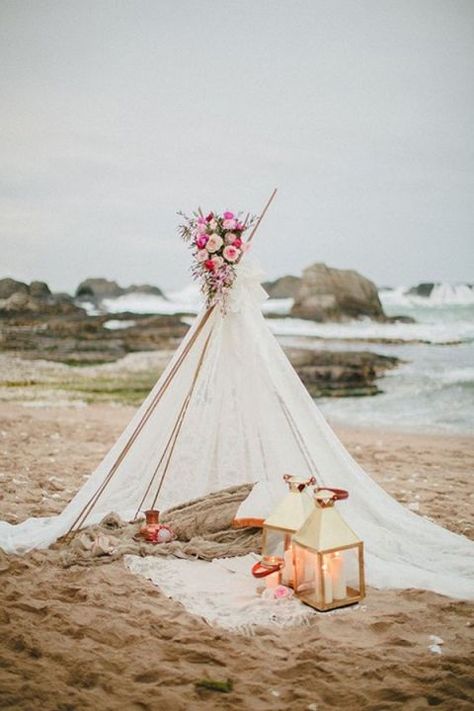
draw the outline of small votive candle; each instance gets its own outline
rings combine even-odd
[[[277,587],[280,583],[280,571],[276,571],[276,572],[270,574],[266,576],[265,577],[265,584],[266,588],[272,589]]]

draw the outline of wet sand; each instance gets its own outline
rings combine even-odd
[[[416,710],[434,707],[451,711],[472,708],[473,606],[424,591],[370,591],[362,607],[337,616],[319,616],[310,624],[283,631],[259,632],[250,638],[212,628],[161,594],[153,584],[129,574],[120,560],[96,567],[61,567],[51,552],[36,552],[22,558],[0,555],[0,708],[72,711],[87,709],[144,709],[166,711],[204,709],[325,709]],[[59,512],[105,453],[135,410],[124,405],[69,403],[65,406],[4,402],[0,404],[0,518],[15,522],[32,515],[49,515]],[[474,438],[344,429],[337,432],[350,451],[386,490],[411,508],[457,532],[474,538],[472,476],[474,465]],[[204,678],[233,681],[230,694],[196,689],[195,683]],[[430,651],[431,635],[441,638],[437,651]]]

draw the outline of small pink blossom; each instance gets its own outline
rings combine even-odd
[[[202,234],[206,232],[207,228],[207,224],[205,221],[203,222],[198,223],[197,228],[197,230],[198,234]]]
[[[216,219],[212,219],[209,223],[209,228],[213,231],[215,231],[218,227],[218,223]]]
[[[216,233],[212,233],[209,238],[206,245],[207,249],[211,254],[219,250],[223,245],[223,241],[221,237]]]
[[[206,235],[202,234],[196,239],[196,244],[199,249],[203,249],[206,245],[209,239],[210,238]]]
[[[232,245],[229,245],[224,248],[223,254],[224,258],[229,262],[235,262],[238,258],[240,255],[241,251]]]
[[[292,592],[288,587],[281,585],[279,585],[273,589],[273,595],[274,599],[281,599],[288,598],[292,596]]]
[[[235,229],[240,232],[244,230],[244,224],[238,221],[236,224]]]
[[[215,270],[215,266],[213,260],[211,259],[207,259],[207,260],[203,262],[205,268],[209,271],[213,271]]]
[[[235,229],[236,225],[236,220],[234,219],[225,219],[223,222],[223,228],[226,230],[231,230]]]
[[[209,252],[205,249],[199,249],[197,253],[196,254],[196,258],[198,262],[202,263],[206,261],[209,257]]]
[[[223,214],[224,219],[226,220],[230,220],[234,218],[234,214],[233,213],[229,211],[225,211]]]

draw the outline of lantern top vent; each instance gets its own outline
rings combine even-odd
[[[336,490],[324,489],[320,490],[316,489],[313,509],[302,526],[295,534],[293,539],[296,544],[317,551],[326,551],[353,546],[361,542],[355,533],[344,520],[334,505],[335,501],[339,498],[347,498],[347,492],[340,492]]]
[[[289,492],[280,502],[264,522],[265,527],[280,529],[290,532],[298,530],[313,510],[313,505],[310,497],[305,490],[307,486],[314,484],[316,480],[312,477],[306,479],[286,474],[283,478],[289,487]]]

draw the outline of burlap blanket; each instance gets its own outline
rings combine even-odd
[[[128,523],[112,512],[98,524],[76,532],[73,536],[59,541],[54,546],[64,567],[75,565],[87,566],[105,564],[129,554],[143,556],[172,556],[180,558],[211,560],[217,558],[241,556],[251,552],[259,552],[262,530],[254,528],[232,528],[232,522],[240,504],[248,495],[252,485],[241,485],[210,494],[169,510],[161,517],[161,521],[171,526],[178,538],[170,543],[152,544],[136,538],[143,521]]]

